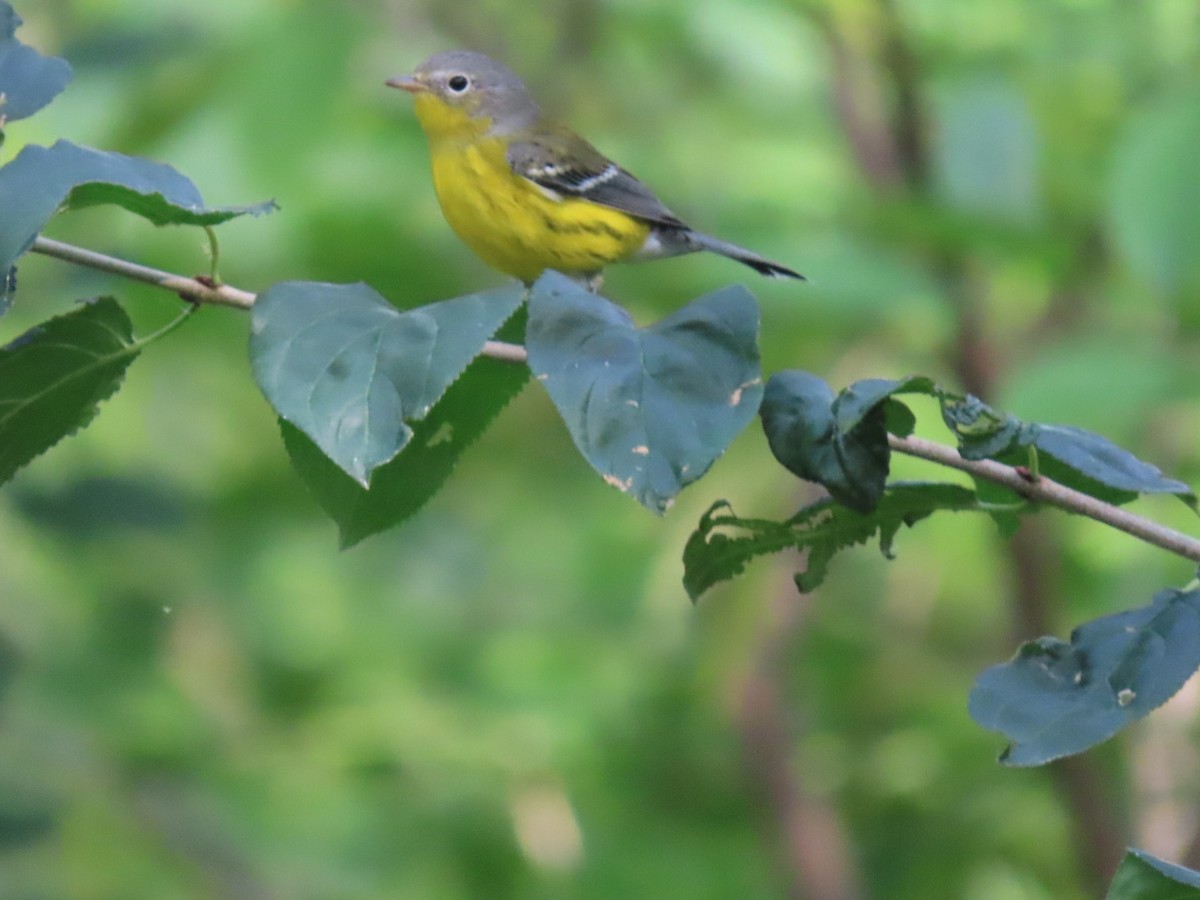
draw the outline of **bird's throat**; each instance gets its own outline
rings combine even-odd
[[[432,93],[421,93],[414,98],[414,107],[417,118],[430,143],[453,142],[468,142],[485,133],[491,125],[490,118],[473,116],[465,109],[448,104],[441,98]]]

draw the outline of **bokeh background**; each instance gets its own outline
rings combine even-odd
[[[214,307],[147,352],[93,425],[30,465],[0,496],[0,898],[727,898],[1065,900],[1099,896],[1127,842],[1180,862],[1199,864],[1195,690],[1091,754],[1033,771],[997,767],[1001,740],[970,723],[965,700],[974,676],[1026,639],[1146,602],[1156,589],[1188,581],[1189,565],[1088,522],[1046,512],[1006,542],[986,517],[942,516],[899,536],[894,562],[865,547],[839,558],[819,594],[799,596],[790,579],[801,560],[781,554],[691,606],[680,585],[682,545],[704,507],[726,497],[742,515],[785,517],[813,495],[773,463],[756,426],[660,520],[603,484],[579,457],[544,394],[530,385],[463,460],[456,476],[414,521],[346,552],[287,462],[272,414],[249,378],[246,315]],[[441,221],[408,98],[382,86],[434,50],[469,46],[502,57],[596,144],[640,176],[688,221],[804,270],[809,285],[763,281],[727,261],[700,256],[611,271],[606,290],[648,324],[691,297],[744,280],[762,300],[764,369],[808,368],[840,387],[855,378],[927,373],[1026,418],[1094,428],[1191,483],[1199,481],[1197,355],[1200,314],[1200,7],[1182,0],[463,0],[16,0],[26,42],[72,61],[77,79],[47,111],[11,127],[0,157],[59,138],[174,163],[217,205],[278,199],[280,213],[222,227],[222,275],[251,291],[283,279],[366,281],[404,307],[497,285]],[[0,342],[84,296],[116,293],[146,332],[177,313],[173,297],[38,257],[26,259],[15,309],[0,322]],[[51,236],[187,274],[207,270],[202,233],[156,229],[116,210],[92,209],[53,222]],[[1195,522],[1177,501],[1142,501],[1136,510],[1186,530]],[[899,477],[951,477],[922,463],[896,461]],[[924,436],[946,440],[933,407],[918,406]]]

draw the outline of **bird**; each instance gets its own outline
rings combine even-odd
[[[436,195],[446,220],[466,245],[487,264],[530,285],[547,269],[559,271],[597,290],[604,267],[611,263],[668,257],[704,250],[733,259],[766,276],[805,280],[798,272],[747,249],[693,229],[668,209],[648,187],[565,125],[545,114],[521,78],[506,66],[478,52],[457,50],[436,53],[419,64],[411,74],[387,79],[386,85],[413,94],[415,114],[428,142]]]

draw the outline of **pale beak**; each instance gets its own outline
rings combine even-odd
[[[414,94],[426,92],[430,90],[426,85],[409,76],[397,76],[386,81],[386,85],[393,88],[397,88],[408,92]]]

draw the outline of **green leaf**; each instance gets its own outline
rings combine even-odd
[[[763,427],[771,450],[778,461],[796,476],[820,483],[836,500],[860,512],[868,512],[874,508],[883,492],[888,472],[890,454],[887,441],[886,392],[879,394],[870,384],[862,394],[845,394],[836,396],[828,384],[815,375],[796,369],[775,374],[768,382],[761,409]],[[843,396],[846,400],[845,409],[840,408]]]
[[[1012,466],[1027,466],[1030,460],[1030,449],[1037,450],[1039,472],[1053,480],[1107,502],[1119,504],[1129,502],[1141,494],[1163,493],[1176,495],[1194,508],[1197,500],[1189,486],[1177,480],[1166,478],[1158,468],[1141,460],[1098,434],[1071,426],[1024,423],[1014,417],[998,413],[973,396],[943,401],[943,418],[960,439],[959,452],[967,459],[991,458]]]
[[[1200,219],[1195,212],[1200,205],[1200,167],[1195,166],[1195,149],[1200,143],[1200,91],[1193,87],[1172,95],[1128,121],[1126,132],[1117,145],[1109,206],[1109,219],[1115,246],[1136,275],[1165,292],[1176,293],[1200,286]]]
[[[1130,848],[1119,866],[1106,896],[1106,900],[1200,900],[1200,873],[1160,859],[1144,851]]]
[[[1022,435],[1021,444],[1037,448],[1040,456],[1042,473],[1055,480],[1114,503],[1128,502],[1139,494],[1154,493],[1174,494],[1194,506],[1197,500],[1189,486],[1177,480],[1166,478],[1158,468],[1139,459],[1100,435],[1070,426],[1030,424]]]
[[[27,248],[59,208],[79,208],[103,203],[116,204],[157,224],[215,225],[245,214],[262,214],[274,208],[273,201],[249,207],[205,208],[197,188],[174,168],[145,159],[104,152],[58,140],[52,147],[27,146],[0,171],[0,250],[0,271],[6,271]]]
[[[702,297],[648,328],[638,330],[622,308],[589,292],[559,273],[547,272],[531,290],[527,344],[530,366],[549,394],[581,453],[605,480],[655,512],[664,512],[681,489],[702,476],[755,414],[762,394],[757,342],[758,310],[755,300],[743,287],[728,287]]]
[[[255,379],[280,416],[307,434],[334,463],[366,488],[376,468],[393,459],[414,435],[408,422],[423,419],[446,390],[480,352],[485,342],[522,303],[524,291],[517,285],[448,300],[402,313],[365,284],[341,285],[283,281],[260,294],[252,309],[251,357]]]
[[[18,469],[68,435],[86,426],[95,417],[100,403],[116,391],[130,362],[136,357],[140,346],[133,340],[131,323],[122,308],[112,298],[102,298],[64,315],[49,320],[28,331],[0,351],[0,484],[8,480]]]
[[[1035,507],[1026,499],[1011,489],[984,478],[972,476],[972,480],[981,509],[987,512],[997,527],[1001,537],[1007,540],[1015,534],[1019,527],[1022,514],[1033,511]]]
[[[970,460],[995,459],[1017,445],[1022,423],[1016,418],[997,411],[972,395],[962,396],[946,396],[942,402],[942,413],[944,422],[957,436],[959,443],[958,449],[963,458]]]
[[[717,501],[703,516],[684,549],[684,587],[694,601],[715,584],[739,575],[753,558],[791,548],[809,551],[806,570],[795,576],[800,591],[812,591],[823,581],[830,561],[841,550],[867,541],[878,533],[882,552],[890,557],[893,540],[901,526],[912,524],[938,510],[967,511],[979,509],[972,491],[961,486],[937,483],[901,482],[890,484],[871,513],[859,513],[827,498],[807,506],[789,519],[781,522],[737,517],[725,501]]]
[[[1048,636],[1022,645],[1012,661],[987,669],[978,679],[970,695],[969,708],[972,719],[985,728],[1001,732],[1013,743],[1001,755],[1001,763],[1016,766],[1038,765],[1079,752],[1105,740],[1130,723],[1141,718],[1173,696],[1200,666],[1200,590],[1185,592],[1171,589],[1159,592],[1147,606],[1093,620],[1073,630],[1069,644]]]
[[[899,380],[879,379],[865,379],[854,383],[840,392],[834,405],[836,424],[841,432],[850,432],[882,404],[895,408],[888,413],[897,417],[897,430],[887,429],[892,433],[911,433],[913,420],[912,415],[902,403],[885,403],[899,394],[920,394],[938,397],[940,390],[931,378],[924,376],[910,376]]]
[[[322,507],[338,526],[342,548],[350,547],[369,536],[398,525],[416,513],[441,487],[463,453],[484,431],[499,412],[521,391],[531,375],[527,366],[481,357],[474,360],[423,420],[413,425],[413,437],[397,457],[375,470],[368,490],[342,471],[300,430],[281,420],[284,442],[293,464]],[[522,310],[499,332],[504,339],[519,340],[525,324]]]
[[[0,123],[17,120],[30,116],[51,102],[64,88],[72,77],[71,66],[61,58],[44,56],[15,38],[15,32],[22,22],[8,3],[0,2],[0,98]]]

